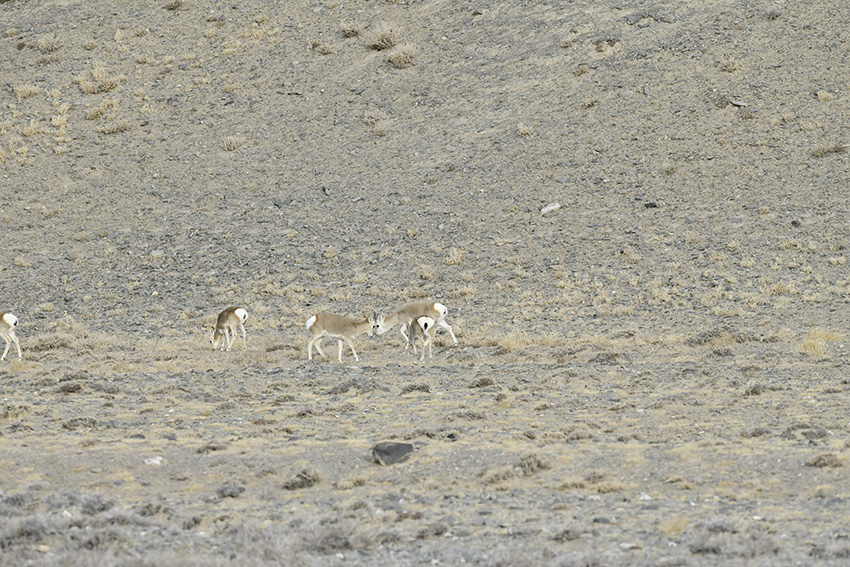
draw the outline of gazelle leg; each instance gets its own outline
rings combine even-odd
[[[409,344],[409,336],[406,330],[409,329],[409,325],[405,323],[403,323],[400,328],[400,332],[403,337],[405,341],[405,350],[408,348]],[[415,344],[414,346],[414,351],[415,349]]]
[[[10,335],[14,342],[18,352],[19,360],[22,359],[22,354],[20,345],[19,341],[14,333],[14,331],[13,330],[10,334]]]
[[[345,339],[350,347],[356,361],[359,361],[359,357],[354,349],[352,341],[347,338]],[[342,349],[342,341],[340,341],[340,349]]]
[[[437,321],[437,326],[441,327],[447,331],[450,335],[453,341],[455,346],[457,346],[458,342],[453,332],[452,328],[446,321],[442,320],[443,321]]]
[[[0,361],[5,360],[11,345],[11,341],[10,336],[7,335],[3,335],[3,337],[6,342],[5,348],[1,358],[0,356]]]
[[[225,325],[224,330],[224,335],[226,346],[225,350],[230,351],[232,345],[233,339],[233,328],[229,325]]]
[[[247,348],[247,336],[245,328],[244,329],[244,324],[240,323],[240,328],[242,333],[243,339],[243,346],[246,350]]]
[[[325,355],[321,348],[321,343],[324,337],[322,336],[317,337],[319,338],[314,339],[315,341],[315,345],[314,345],[320,356],[325,357]]]

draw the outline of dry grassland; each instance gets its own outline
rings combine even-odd
[[[0,0],[0,214],[5,236],[0,258],[0,309],[16,313],[24,356],[0,364],[0,565],[553,565],[562,566],[845,565],[849,556],[850,440],[847,326],[850,301],[847,143],[850,85],[843,69],[850,9],[834,2],[662,2],[460,3],[443,0],[266,3]],[[336,341],[325,340],[327,358],[307,361],[305,320],[322,310],[355,317],[423,299],[445,302],[459,346],[438,332],[433,357],[420,365],[397,332],[353,341],[363,361],[336,363]],[[247,308],[248,348],[213,353],[207,338],[216,314],[231,304]],[[392,439],[415,445],[411,459],[388,467],[371,462],[370,447]]]

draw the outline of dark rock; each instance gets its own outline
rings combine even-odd
[[[372,448],[373,461],[385,466],[395,464],[407,460],[414,449],[413,445],[408,443],[386,442],[380,442]]]

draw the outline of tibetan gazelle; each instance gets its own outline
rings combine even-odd
[[[18,320],[16,316],[9,312],[4,312],[0,314],[0,334],[6,342],[2,357],[0,357],[0,361],[5,360],[12,343],[14,343],[17,349],[19,359],[23,358],[19,341],[15,334],[15,330]]]
[[[247,339],[244,324],[247,319],[248,315],[247,311],[241,307],[231,307],[224,310],[218,315],[216,325],[214,329],[210,331],[210,342],[214,350],[222,349],[228,351],[236,340],[236,328],[241,329],[243,340],[243,346],[247,349]]]
[[[304,326],[311,332],[312,337],[308,342],[308,359],[312,360],[312,350],[314,345],[320,356],[325,356],[320,345],[322,340],[326,337],[336,338],[338,342],[338,360],[342,363],[343,341],[347,342],[350,347],[356,361],[360,360],[353,346],[352,339],[364,333],[371,337],[377,328],[377,317],[374,313],[370,316],[364,315],[363,321],[359,321],[338,315],[326,313],[320,313],[309,318]]]
[[[432,349],[432,337],[434,330],[435,322],[433,318],[424,315],[417,318],[410,323],[409,327],[408,344],[413,347],[414,354],[417,354],[416,343],[419,339],[422,344],[422,352],[420,357],[420,361],[424,361],[425,355],[425,347],[428,346],[429,354],[429,358],[433,358]]]
[[[426,316],[432,318],[435,326],[444,328],[450,335],[456,347],[458,343],[451,326],[446,320],[448,310],[445,305],[435,302],[413,302],[404,305],[388,316],[379,316],[377,333],[380,335],[388,331],[397,325],[401,324],[400,331],[406,342],[405,348],[411,344],[407,332],[411,322],[421,316]]]

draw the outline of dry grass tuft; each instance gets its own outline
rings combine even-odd
[[[397,69],[403,69],[412,66],[418,53],[417,49],[413,46],[409,45],[403,45],[394,50],[387,58],[388,63]]]
[[[728,59],[730,60],[725,60],[719,63],[718,66],[719,69],[724,72],[731,73],[738,71],[740,68],[738,62],[734,60]]]
[[[359,477],[349,479],[345,479],[341,480],[336,483],[336,488],[339,490],[350,490],[356,487],[364,486],[366,483],[366,479]]]
[[[827,330],[820,328],[816,328],[811,330],[803,341],[800,346],[800,351],[810,355],[817,356],[821,356],[825,353],[824,349],[825,343],[843,340],[843,336],[841,332]]]
[[[818,146],[813,150],[810,153],[811,156],[817,158],[823,157],[832,154],[838,154],[846,152],[846,147],[840,143],[834,143],[836,144]]]
[[[227,151],[234,151],[240,148],[245,145],[247,141],[244,137],[238,136],[226,136],[221,142],[221,148]]]
[[[837,455],[830,453],[824,453],[813,458],[806,463],[807,466],[818,468],[824,468],[828,467],[835,468],[843,466],[841,460]]]
[[[332,55],[335,51],[332,46],[326,43],[314,40],[310,42],[310,49],[322,55]]]
[[[19,102],[23,100],[31,98],[39,94],[42,90],[39,86],[32,84],[22,84],[15,87],[15,92],[17,99]]]
[[[361,34],[361,30],[360,26],[355,23],[351,22],[346,22],[340,25],[340,29],[341,33],[344,38],[352,38],[357,37]]]
[[[368,43],[369,47],[374,50],[379,51],[387,50],[392,48],[399,44],[401,40],[398,32],[396,28],[390,24],[384,23],[379,26],[373,34]]]
[[[48,33],[39,40],[38,44],[38,48],[41,53],[46,55],[51,54],[61,49],[64,43],[64,38],[60,35],[55,35],[51,33]]]
[[[120,133],[128,131],[132,129],[131,123],[127,120],[119,120],[97,129],[97,132],[103,134],[107,134],[107,135]]]
[[[104,64],[97,60],[93,65],[89,79],[83,74],[76,77],[75,81],[80,87],[85,94],[93,95],[108,92],[116,88],[118,84],[127,80],[125,76],[121,75],[112,76],[108,72]]]
[[[466,254],[466,250],[453,247],[450,249],[445,261],[447,265],[458,265],[462,263]]]

